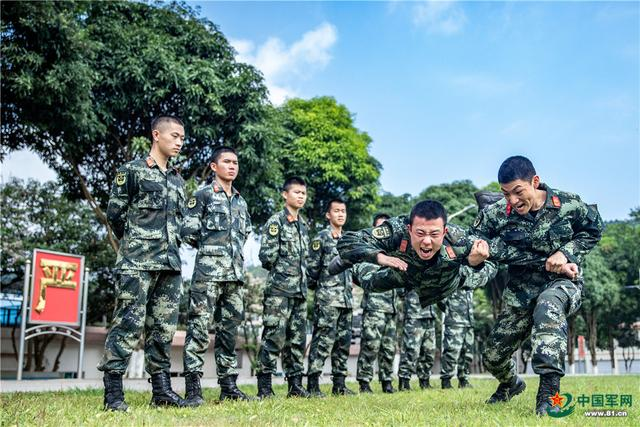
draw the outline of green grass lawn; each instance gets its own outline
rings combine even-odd
[[[488,425],[510,426],[515,425],[619,425],[640,426],[640,376],[631,376],[566,377],[562,383],[562,392],[573,396],[599,394],[632,395],[632,406],[596,408],[603,410],[627,411],[628,416],[623,418],[588,418],[583,414],[592,407],[576,405],[575,412],[563,418],[538,418],[533,414],[538,378],[527,378],[527,390],[507,404],[488,406],[482,402],[494,391],[497,384],[494,380],[472,379],[473,389],[456,389],[444,391],[440,389],[420,391],[416,381],[412,382],[413,391],[388,395],[382,394],[378,383],[372,384],[375,394],[317,399],[286,399],[286,386],[274,386],[277,397],[269,400],[249,402],[217,402],[219,389],[205,389],[205,405],[196,409],[158,409],[149,407],[150,392],[127,392],[126,399],[131,408],[128,413],[102,412],[102,390],[61,392],[1,394],[1,426],[22,425],[53,426],[72,425],[137,425],[158,426],[181,425],[256,425],[313,425],[336,426],[377,425],[441,425],[445,426]],[[256,386],[241,386],[246,393],[255,395]],[[325,393],[330,394],[330,384],[321,387]],[[356,383],[349,383],[350,388],[355,389]]]

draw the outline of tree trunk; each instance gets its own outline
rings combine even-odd
[[[52,371],[55,372],[59,371],[60,359],[62,354],[66,346],[66,342],[67,338],[68,337],[64,336],[61,341],[60,347],[55,360],[54,363]]]
[[[612,372],[616,373],[616,366],[617,362],[615,356],[615,352],[613,336],[613,329],[612,325],[608,325],[608,346],[610,354],[610,358],[611,362]]]

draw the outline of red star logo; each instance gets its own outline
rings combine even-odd
[[[551,400],[553,408],[554,407],[556,406],[561,407],[562,405],[562,401],[566,398],[561,397],[557,391],[555,395],[550,397],[549,399]]]

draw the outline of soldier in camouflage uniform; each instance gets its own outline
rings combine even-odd
[[[247,400],[247,396],[237,388],[236,381],[238,374],[235,347],[238,328],[244,317],[243,297],[245,276],[243,248],[251,228],[251,223],[246,202],[233,185],[238,173],[238,159],[234,148],[223,146],[216,149],[210,166],[215,175],[213,183],[198,190],[188,202],[182,235],[184,241],[198,249],[189,295],[189,311],[183,356],[186,390],[186,403],[190,406],[200,406],[203,402],[200,381],[203,372],[204,356],[209,344],[209,328],[211,313],[215,321],[215,342],[214,347],[218,381],[221,387],[220,399]]]
[[[410,391],[410,378],[415,372],[419,379],[419,384],[422,389],[430,388],[429,380],[434,362],[434,358],[436,347],[436,337],[434,305],[430,305],[425,308],[421,307],[418,294],[413,290],[405,294],[404,303],[404,321],[402,335],[400,359],[398,374],[400,391]]]
[[[396,331],[398,290],[392,289],[385,292],[375,293],[365,290],[361,305],[363,309],[360,351],[357,363],[357,379],[359,383],[361,393],[372,393],[370,382],[373,377],[373,365],[378,359],[379,379],[384,393],[391,393],[395,392],[392,385],[393,363],[396,352]],[[373,221],[374,226],[378,226],[390,217],[385,214],[377,214]],[[373,268],[378,268],[374,265],[369,266]]]
[[[512,355],[527,337],[532,334],[533,357],[532,365],[540,380],[536,404],[536,414],[543,415],[552,410],[549,398],[560,391],[560,379],[564,374],[564,364],[567,342],[567,317],[576,312],[581,305],[582,279],[579,274],[579,267],[585,256],[600,240],[603,224],[595,206],[587,206],[577,195],[553,189],[541,182],[531,162],[526,157],[516,156],[504,161],[499,170],[498,179],[505,198],[480,212],[472,231],[489,242],[491,257],[497,249],[512,248],[530,256],[532,261],[518,264],[507,261],[510,280],[503,296],[504,308],[485,344],[484,365],[501,383],[487,403],[505,402],[525,389],[524,381],[518,377]],[[542,265],[534,259],[541,255],[546,260]]]
[[[475,341],[473,326],[474,322],[473,307],[473,290],[486,284],[492,277],[475,274],[471,268],[463,265],[461,272],[465,279],[465,284],[447,299],[445,305],[445,315],[443,325],[444,331],[443,335],[441,369],[440,375],[442,389],[452,388],[450,379],[457,373],[460,388],[472,387],[469,381],[470,367],[473,361],[473,352]]]
[[[306,343],[306,332],[307,310],[306,304],[307,284],[307,261],[309,241],[307,227],[299,212],[305,204],[307,195],[305,182],[301,178],[291,177],[284,182],[282,194],[286,205],[284,210],[274,215],[268,220],[263,229],[259,257],[263,267],[269,271],[264,296],[264,326],[257,364],[258,388],[258,398],[274,396],[271,384],[272,374],[276,372],[278,355],[282,352],[282,364],[288,383],[288,397],[310,397],[309,393],[302,387],[303,362]]]
[[[333,383],[332,394],[336,395],[355,394],[345,386],[345,379],[348,373],[347,364],[351,340],[353,310],[352,279],[350,269],[336,275],[329,275],[327,271],[328,264],[337,254],[336,244],[342,233],[342,227],[347,220],[346,204],[340,198],[329,201],[326,216],[329,221],[329,227],[321,231],[312,242],[308,264],[309,286],[315,290],[313,330],[309,359],[307,390],[314,396],[325,397],[319,387],[319,377],[322,373],[325,360],[331,353]]]
[[[142,333],[145,337],[145,354],[146,370],[151,376],[153,392],[151,405],[183,406],[184,402],[171,388],[170,377],[170,349],[178,318],[178,309],[181,293],[180,231],[184,204],[184,182],[177,170],[168,164],[168,159],[178,155],[184,141],[184,127],[181,121],[175,117],[163,116],[152,121],[152,148],[146,160],[136,160],[128,163],[118,169],[107,209],[107,217],[114,234],[120,241],[116,264],[118,279],[116,291],[116,303],[113,320],[105,342],[105,351],[97,369],[104,372],[104,406],[106,410],[125,411],[129,408],[124,399],[122,377],[128,367],[129,359]]]

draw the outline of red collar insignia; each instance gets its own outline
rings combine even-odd
[[[400,244],[399,250],[402,252],[406,252],[408,243],[409,242],[405,239],[403,239]]]
[[[288,216],[287,214],[287,219],[291,224],[291,222],[295,222],[297,220],[290,214]]]
[[[552,199],[552,203],[554,207],[559,208],[561,207],[561,202],[558,196],[553,196]]]
[[[446,246],[445,248],[447,253],[451,260],[452,259],[456,259],[456,255],[454,251],[450,246]]]
[[[148,156],[146,160],[146,163],[149,168],[153,167],[156,163],[154,159],[150,156]]]
[[[213,188],[214,192],[219,192],[220,190],[220,188],[217,183],[214,183]]]
[[[512,205],[509,203],[507,203],[506,210],[506,215],[509,216],[511,212],[512,208]]]

